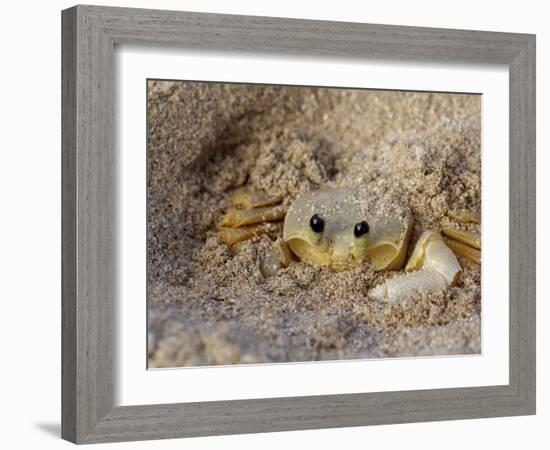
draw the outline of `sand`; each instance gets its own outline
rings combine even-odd
[[[148,277],[149,367],[281,362],[480,353],[480,267],[466,264],[457,285],[431,294],[415,293],[412,297],[394,302],[372,301],[367,295],[368,289],[397,272],[374,272],[368,263],[342,273],[297,262],[266,278],[259,268],[273,245],[270,236],[260,236],[246,242],[235,256],[216,237],[216,223],[230,204],[229,195],[243,184],[282,198],[287,206],[301,193],[324,186],[344,186],[356,190],[383,209],[411,208],[415,223],[410,248],[423,231],[447,224],[468,228],[449,217],[449,212],[480,211],[481,193],[480,174],[480,96],[474,95],[444,94],[150,81],[148,96]]]

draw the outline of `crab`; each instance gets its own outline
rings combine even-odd
[[[481,243],[479,234],[464,230],[457,226],[442,226],[440,230],[426,230],[419,237],[406,264],[409,242],[413,227],[413,216],[408,208],[400,208],[399,213],[366,208],[359,200],[357,191],[344,188],[333,187],[304,193],[293,202],[287,210],[282,205],[282,198],[263,195],[245,187],[238,190],[232,195],[233,207],[227,211],[219,223],[218,238],[221,243],[228,245],[231,251],[236,252],[242,242],[255,236],[266,234],[274,237],[280,229],[276,224],[284,220],[282,236],[275,240],[271,254],[262,261],[261,269],[265,276],[272,276],[282,267],[286,267],[297,259],[315,266],[322,266],[335,271],[347,270],[369,261],[375,271],[398,271],[405,265],[405,271],[387,279],[369,291],[368,296],[376,300],[394,300],[402,298],[416,291],[432,292],[456,284],[462,270],[459,258],[466,264],[481,264]],[[468,212],[458,214],[448,213],[454,221],[480,224],[479,216]]]

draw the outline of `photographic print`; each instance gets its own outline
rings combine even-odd
[[[361,89],[157,80],[147,80],[147,278],[148,368],[155,368],[475,354],[481,353],[481,96],[477,94],[391,91]]]

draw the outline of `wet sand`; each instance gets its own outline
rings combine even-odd
[[[421,232],[448,224],[469,228],[450,219],[449,211],[480,211],[480,96],[464,95],[150,81],[148,97],[148,277],[149,367],[325,360],[480,353],[480,267],[466,264],[457,285],[431,294],[420,293],[392,303],[369,300],[367,291],[396,272],[374,272],[368,263],[341,273],[297,262],[269,277],[263,276],[259,266],[272,247],[272,238],[263,235],[246,242],[235,256],[216,237],[216,223],[229,205],[230,192],[243,185],[283,198],[287,206],[301,193],[326,186],[341,186],[362,191],[381,208],[410,207],[415,221],[409,253]]]

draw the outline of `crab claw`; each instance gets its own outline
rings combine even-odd
[[[455,283],[461,268],[455,255],[445,243],[441,235],[432,231],[426,231],[421,235],[405,268],[408,273],[399,275],[389,279],[372,289],[369,293],[369,297],[376,300],[387,300],[392,301],[408,297],[415,291],[432,292],[442,289]]]

